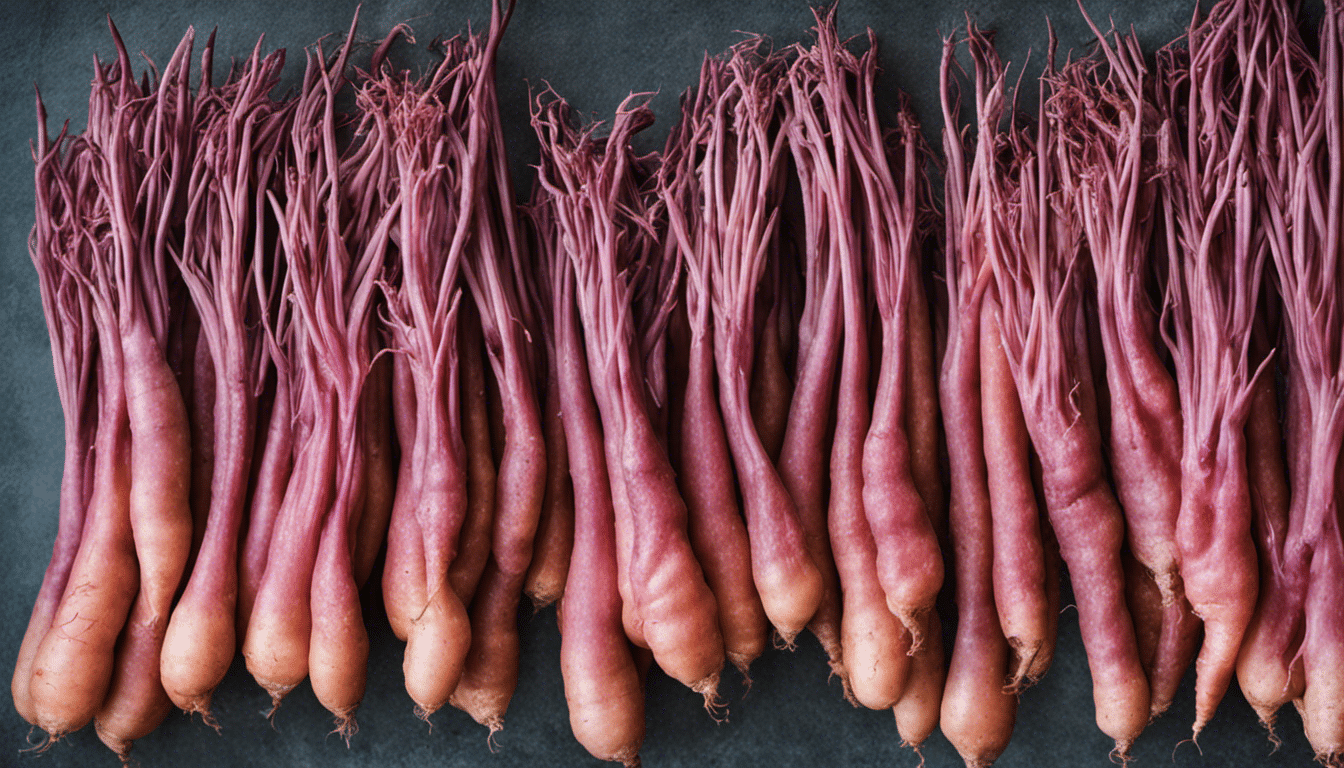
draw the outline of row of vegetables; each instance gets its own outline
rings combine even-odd
[[[560,665],[573,734],[596,757],[636,765],[645,727],[643,680],[651,663],[698,693],[715,716],[725,661],[745,677],[768,644],[814,634],[853,704],[894,711],[900,737],[916,747],[939,727],[970,766],[989,765],[1009,744],[1020,692],[1047,672],[1056,646],[1062,569],[1071,581],[1099,726],[1122,760],[1149,721],[1165,712],[1194,662],[1197,737],[1235,680],[1266,726],[1292,701],[1321,763],[1339,766],[1344,752],[1344,560],[1337,482],[1344,436],[1344,291],[1338,255],[1344,200],[1344,11],[1332,0],[1309,44],[1289,0],[1221,0],[1150,62],[1132,34],[1097,32],[1095,49],[1056,64],[1053,37],[1034,106],[975,23],[944,43],[942,154],[935,159],[908,104],[879,98],[876,41],[841,41],[832,8],[817,11],[814,42],[777,49],[754,37],[706,60],[662,151],[638,154],[631,139],[653,122],[647,95],[631,95],[608,124],[584,124],[550,88],[532,96],[531,119],[542,151],[529,201],[516,203],[495,88],[495,56],[513,7],[493,2],[490,30],[436,43],[441,63],[418,76],[393,64],[402,24],[356,67],[351,44],[307,50],[301,86],[276,94],[285,53],[255,51],[215,84],[212,34],[194,71],[190,30],[166,65],[138,78],[115,27],[116,59],[96,64],[86,131],[50,136],[40,97],[35,148],[36,223],[29,240],[50,332],[66,440],[57,540],[16,664],[12,690],[18,712],[54,740],[89,723],[122,759],[176,707],[211,721],[210,699],[238,651],[275,706],[305,679],[348,738],[367,682],[368,639],[359,594],[379,586],[417,716],[451,704],[497,730],[519,679],[519,602],[560,603]],[[953,591],[955,625],[935,606],[941,590]]]

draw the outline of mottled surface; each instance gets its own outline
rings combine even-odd
[[[9,360],[0,370],[0,665],[6,682],[55,537],[63,433],[36,281],[24,244],[32,219],[32,175],[27,143],[34,134],[32,84],[42,88],[55,130],[64,118],[83,126],[93,54],[109,57],[113,49],[102,16],[111,12],[130,48],[163,63],[189,24],[202,33],[219,26],[217,75],[231,56],[244,57],[263,31],[269,45],[291,48],[287,85],[296,81],[302,46],[345,29],[356,2],[178,2],[169,6],[144,0],[97,3],[0,0],[0,169],[0,345]],[[140,766],[511,766],[595,764],[570,735],[558,667],[558,635],[552,609],[525,620],[520,687],[492,752],[483,729],[451,708],[435,716],[432,731],[414,717],[401,681],[401,644],[391,635],[375,591],[365,593],[372,646],[368,694],[359,712],[360,731],[347,749],[305,684],[288,697],[271,727],[261,715],[269,702],[238,661],[215,698],[222,735],[177,714],[134,748]],[[628,91],[658,90],[653,106],[660,119],[642,145],[651,149],[664,139],[681,90],[694,82],[703,51],[718,52],[741,37],[735,30],[765,33],[782,45],[805,38],[811,19],[805,2],[653,0],[523,0],[500,51],[499,78],[503,113],[519,180],[536,153],[526,120],[527,86],[547,81],[581,112],[604,118]],[[647,766],[916,766],[920,758],[900,747],[890,712],[855,711],[844,701],[814,640],[806,635],[795,653],[770,652],[753,667],[754,685],[747,696],[731,672],[724,691],[731,705],[729,722],[717,726],[703,713],[698,696],[656,672],[649,678],[648,733],[643,754]],[[1014,740],[998,766],[1105,766],[1110,743],[1093,725],[1089,680],[1074,611],[1066,609],[1055,666],[1042,683],[1024,694]],[[1274,755],[1253,714],[1234,688],[1201,738],[1203,753],[1185,740],[1193,713],[1192,674],[1169,713],[1147,730],[1134,748],[1137,766],[1307,766],[1312,760],[1295,711],[1279,717],[1285,745]],[[936,90],[940,36],[965,24],[960,3],[845,1],[840,10],[841,34],[856,34],[872,24],[883,45],[884,91],[909,90],[930,137],[940,128]],[[967,5],[979,23],[997,31],[1004,58],[1019,63],[1029,49],[1044,50],[1046,14],[1055,21],[1063,50],[1085,47],[1090,37],[1072,0],[1034,4],[978,0]],[[410,20],[422,42],[461,30],[469,17],[479,29],[489,22],[484,0],[458,7],[398,0],[365,2],[360,39],[380,37],[399,21]],[[0,708],[0,766],[115,766],[114,758],[87,727],[41,755],[20,754],[29,730],[5,696]],[[1118,24],[1134,27],[1149,49],[1177,35],[1190,13],[1187,2],[1130,1],[1091,4],[1100,24],[1109,12]],[[923,752],[929,766],[961,765],[950,745],[936,734]]]

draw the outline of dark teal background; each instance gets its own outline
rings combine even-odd
[[[55,131],[65,118],[82,127],[94,54],[108,58],[113,50],[103,17],[110,12],[130,48],[163,63],[189,24],[203,34],[218,25],[217,76],[231,56],[244,57],[264,31],[267,46],[291,49],[287,84],[297,80],[303,46],[346,29],[356,3],[283,0],[268,2],[0,2],[0,197],[0,576],[0,670],[6,683],[54,540],[62,455],[62,427],[35,275],[25,250],[32,219],[32,181],[28,142],[35,132],[32,86],[41,87]],[[596,765],[569,733],[558,664],[559,641],[553,609],[524,619],[521,681],[503,730],[489,747],[485,730],[454,709],[434,715],[432,730],[415,718],[400,677],[401,644],[390,633],[376,589],[365,593],[372,645],[368,692],[358,715],[360,730],[347,749],[306,685],[289,696],[271,724],[260,715],[269,702],[238,662],[215,697],[222,735],[177,713],[133,750],[139,766],[475,766]],[[527,87],[546,81],[584,113],[604,118],[629,91],[659,91],[653,103],[659,121],[644,140],[646,149],[660,145],[676,113],[677,96],[695,80],[703,52],[717,53],[741,38],[737,30],[765,33],[783,45],[805,38],[812,21],[806,2],[653,0],[522,0],[499,53],[499,89],[516,178],[523,180],[537,152],[527,122]],[[754,685],[747,694],[728,672],[729,722],[715,725],[701,709],[699,697],[655,671],[648,682],[648,733],[643,754],[646,766],[916,766],[921,758],[899,745],[891,713],[855,710],[845,703],[810,635],[791,653],[771,651],[753,666]],[[931,138],[941,127],[936,91],[941,35],[963,28],[965,9],[982,25],[997,30],[1004,58],[1020,63],[1030,48],[1044,50],[1047,15],[1055,22],[1062,51],[1085,48],[1091,38],[1072,0],[1037,3],[844,0],[839,12],[842,35],[877,29],[883,52],[883,90],[907,89]],[[1055,666],[1040,684],[1023,695],[1014,740],[998,766],[1107,766],[1110,743],[1094,726],[1090,684],[1073,610],[1065,609]],[[1235,685],[1197,747],[1185,742],[1194,710],[1190,679],[1170,712],[1148,728],[1133,750],[1137,766],[1308,766],[1312,761],[1296,712],[1285,711],[1279,720],[1285,745],[1275,754]],[[359,32],[361,40],[380,38],[397,22],[410,21],[421,43],[489,20],[486,0],[452,4],[390,0],[364,3]],[[4,694],[0,709],[0,767],[116,766],[116,760],[87,727],[40,755],[21,754],[30,731]],[[1133,25],[1149,51],[1178,35],[1191,14],[1188,2],[1131,1],[1090,4],[1099,24]],[[951,745],[937,733],[923,749],[927,766],[960,766]]]

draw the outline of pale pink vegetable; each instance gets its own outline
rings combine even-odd
[[[539,297],[548,359],[554,361],[561,416],[566,433],[567,465],[574,487],[574,537],[565,590],[558,613],[561,636],[560,662],[571,729],[576,739],[595,757],[636,766],[644,734],[643,679],[623,629],[617,577],[615,518],[599,413],[593,399],[575,297],[575,275],[549,205],[539,189],[531,213],[538,236],[536,259],[544,285]]]
[[[1344,677],[1339,666],[1344,657],[1344,625],[1339,616],[1340,585],[1344,583],[1344,546],[1340,534],[1339,461],[1344,445],[1344,415],[1339,411],[1344,363],[1344,285],[1339,278],[1338,240],[1342,221],[1340,195],[1344,182],[1344,112],[1340,104],[1344,14],[1336,3],[1328,3],[1321,28],[1319,60],[1313,60],[1298,34],[1292,11],[1286,3],[1270,3],[1255,20],[1271,37],[1257,63],[1267,85],[1257,105],[1256,156],[1264,183],[1265,228],[1282,301],[1288,386],[1287,461],[1292,492],[1287,515],[1256,497],[1254,528],[1262,563],[1260,599],[1236,667],[1241,687],[1266,724],[1272,726],[1276,710],[1290,698],[1298,707],[1307,737],[1323,765],[1337,765],[1344,757]],[[1258,427],[1252,410],[1247,444]]]
[[[532,309],[520,286],[526,261],[507,164],[494,81],[495,55],[514,8],[512,0],[503,8],[497,0],[491,3],[491,26],[478,61],[476,78],[467,105],[468,136],[482,148],[470,154],[475,170],[472,240],[462,270],[479,313],[489,359],[500,394],[503,442],[498,468],[490,558],[472,606],[472,644],[464,674],[450,702],[495,731],[516,685],[518,632],[516,614],[531,556],[546,485],[546,450],[536,385],[539,356],[533,347]]]
[[[478,166],[474,153],[481,153],[485,138],[480,131],[465,133],[474,69],[469,65],[479,53],[478,41],[452,40],[441,63],[430,75],[419,80],[381,65],[362,84],[357,101],[376,139],[386,144],[399,207],[393,240],[398,248],[383,286],[398,361],[410,386],[397,402],[404,468],[392,514],[392,571],[418,582],[406,585],[415,598],[405,604],[392,595],[389,614],[407,641],[403,662],[404,682],[420,716],[426,717],[446,703],[460,679],[471,638],[464,606],[449,581],[449,569],[458,552],[458,538],[467,510],[466,454],[459,406],[458,323],[462,290],[459,275],[469,239]],[[401,559],[402,552],[418,554],[422,561],[411,563]]]
[[[285,149],[294,167],[284,178],[283,199],[273,194],[270,199],[278,221],[294,306],[294,342],[288,362],[308,370],[297,399],[300,420],[311,419],[312,428],[302,446],[272,535],[266,570],[258,590],[243,648],[249,670],[276,702],[308,675],[319,701],[336,716],[338,729],[347,737],[354,729],[353,713],[364,692],[368,645],[352,568],[351,520],[364,483],[359,420],[363,381],[371,363],[370,330],[375,283],[399,202],[376,208],[368,229],[349,243],[341,235],[348,216],[360,216],[369,195],[377,196],[377,181],[351,187],[339,181],[360,177],[358,168],[380,163],[379,148],[356,145],[343,160],[336,149],[334,99],[345,82],[342,75],[354,31],[353,21],[347,43],[329,65],[320,50],[309,53],[308,66]]]

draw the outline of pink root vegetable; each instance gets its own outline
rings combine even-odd
[[[1099,335],[1104,354],[1110,429],[1108,453],[1118,499],[1124,510],[1128,546],[1157,589],[1160,608],[1152,617],[1156,626],[1139,628],[1158,637],[1149,673],[1153,717],[1167,709],[1197,648],[1198,620],[1189,609],[1179,572],[1176,522],[1180,504],[1181,413],[1176,386],[1159,353],[1157,312],[1148,298],[1151,271],[1149,249],[1156,218],[1153,213],[1158,189],[1156,145],[1157,113],[1151,99],[1151,80],[1136,39],[1118,34],[1108,38],[1093,25],[1099,41],[1098,55],[1077,60],[1058,73],[1047,108],[1050,121],[1064,137],[1065,189],[1076,205],[1096,276]]]
[[[577,740],[596,758],[636,766],[645,728],[642,676],[623,628],[617,577],[615,520],[600,417],[592,395],[576,303],[574,267],[564,252],[560,231],[543,194],[537,194],[542,201],[531,209],[538,236],[537,262],[546,289],[541,292],[542,328],[547,340],[548,359],[553,361],[556,387],[565,432],[568,466],[574,493],[574,536],[566,586],[558,614],[561,633],[560,664],[571,728]]]
[[[709,111],[715,107],[722,84],[720,65],[706,59],[696,94],[683,100],[683,119],[669,138],[659,190],[668,215],[669,239],[677,245],[687,266],[684,291],[686,367],[679,377],[685,384],[679,395],[679,484],[687,505],[690,541],[715,597],[727,657],[746,677],[750,665],[765,649],[769,623],[752,574],[749,534],[739,508],[731,454],[715,390],[714,327],[711,321],[711,263],[700,248],[706,229],[695,214],[702,181],[695,162],[694,146]]]
[[[45,107],[37,97],[38,141],[32,146],[37,219],[29,238],[29,251],[38,276],[39,288],[51,343],[58,396],[65,422],[65,449],[55,545],[21,643],[10,687],[16,710],[28,722],[37,724],[30,693],[34,660],[39,644],[47,633],[64,591],[80,544],[91,487],[89,479],[97,417],[95,325],[90,291],[62,262],[62,253],[80,247],[79,222],[81,195],[88,195],[89,176],[74,174],[76,154],[68,150],[72,141],[64,130],[53,141],[47,132]]]
[[[618,109],[611,135],[600,143],[589,130],[582,133],[572,128],[567,106],[557,98],[536,105],[533,121],[544,150],[540,182],[550,197],[567,252],[573,264],[592,387],[601,417],[617,522],[618,569],[620,564],[620,498],[628,504],[629,528],[627,631],[632,617],[638,633],[666,673],[714,701],[724,650],[714,598],[693,555],[687,533],[686,507],[677,490],[666,451],[652,426],[650,396],[643,381],[644,362],[636,335],[629,266],[638,266],[639,244],[648,223],[633,218],[643,206],[631,184],[630,136],[651,122],[649,108],[628,100]]]
[[[863,286],[864,262],[861,247],[863,235],[856,222],[862,217],[883,215],[873,209],[873,196],[858,197],[863,186],[853,168],[862,152],[857,143],[867,139],[866,126],[858,126],[847,77],[864,72],[864,64],[838,44],[832,15],[818,16],[818,45],[802,54],[789,73],[797,129],[790,139],[807,155],[829,214],[827,221],[840,274],[840,309],[844,324],[831,459],[831,487],[827,518],[831,546],[839,575],[842,600],[841,641],[843,661],[852,694],[859,703],[878,710],[893,706],[905,688],[911,643],[897,615],[889,607],[880,578],[879,553],[865,509],[864,441],[869,429],[869,347],[867,334],[868,304]],[[872,175],[871,159],[866,157],[868,173]]]
[[[463,604],[449,582],[449,570],[458,553],[458,539],[467,510],[467,462],[459,400],[459,316],[462,288],[459,278],[473,215],[473,191],[485,136],[466,131],[473,57],[479,54],[478,40],[450,42],[443,61],[429,76],[417,80],[383,65],[362,85],[359,106],[390,150],[397,191],[396,255],[382,290],[387,295],[389,323],[404,379],[397,407],[405,469],[393,508],[389,544],[392,569],[384,581],[385,591],[393,579],[406,579],[405,592],[389,593],[389,615],[408,641],[402,663],[406,686],[420,716],[425,718],[446,703],[459,681],[471,637]]]
[[[188,230],[199,235],[186,238],[179,267],[202,323],[199,348],[207,351],[214,373],[212,469],[208,514],[198,552],[184,591],[168,623],[160,665],[163,684],[174,704],[185,711],[208,716],[211,693],[227,672],[236,651],[235,617],[238,593],[238,552],[251,466],[256,416],[257,354],[247,321],[252,288],[250,260],[265,241],[265,190],[276,164],[275,149],[289,115],[269,98],[284,60],[281,52],[262,58],[258,46],[234,80],[198,98],[218,100],[217,113],[198,140],[196,160],[188,190]]]
[[[1340,584],[1344,583],[1344,550],[1340,535],[1339,463],[1344,443],[1344,416],[1338,411],[1344,356],[1339,341],[1344,330],[1344,284],[1339,279],[1338,241],[1341,224],[1340,192],[1344,184],[1344,113],[1341,109],[1341,67],[1344,60],[1344,15],[1337,3],[1328,3],[1321,28],[1319,59],[1311,57],[1301,39],[1288,3],[1270,3],[1254,18],[1256,28],[1271,38],[1254,62],[1266,85],[1256,107],[1255,157],[1264,183],[1265,230],[1277,277],[1286,341],[1288,402],[1287,463],[1292,492],[1286,518],[1277,493],[1257,494],[1252,500],[1255,534],[1262,559],[1260,598],[1237,663],[1240,686],[1265,723],[1271,727],[1276,710],[1290,699],[1298,706],[1307,737],[1323,765],[1338,765],[1344,758],[1344,675],[1338,666],[1344,658],[1344,624],[1339,615]],[[1272,436],[1274,424],[1263,425],[1254,410],[1269,373],[1253,386],[1247,438],[1252,481],[1265,472],[1266,459],[1256,455],[1256,436]],[[1268,462],[1275,468],[1278,457],[1271,453]]]
[[[285,148],[295,166],[284,178],[283,197],[269,195],[277,219],[294,306],[294,344],[288,360],[307,371],[297,398],[300,422],[311,419],[312,427],[298,457],[272,536],[266,571],[259,586],[243,648],[249,670],[276,702],[308,675],[319,701],[335,715],[339,732],[348,737],[354,730],[353,713],[364,693],[368,645],[352,568],[351,523],[363,491],[360,409],[363,383],[372,359],[370,325],[378,272],[400,201],[374,205],[370,200],[384,200],[379,181],[359,172],[360,167],[384,167],[380,146],[355,145],[343,159],[336,151],[334,101],[345,82],[342,76],[354,31],[354,21],[346,44],[329,65],[320,50],[309,52],[308,66]],[[359,237],[341,237],[347,218],[364,216],[372,208],[371,219]]]
[[[480,316],[488,356],[500,396],[503,444],[499,460],[489,563],[472,605],[472,645],[463,675],[451,703],[466,710],[478,722],[496,730],[516,686],[518,635],[516,612],[530,563],[546,485],[546,449],[536,385],[539,356],[534,350],[532,307],[520,286],[526,260],[507,163],[494,81],[495,54],[514,7],[512,0],[504,8],[492,1],[490,30],[479,60],[479,72],[467,105],[468,137],[481,139],[481,151],[472,154],[481,197],[473,211],[473,243],[462,268]]]
[[[1158,58],[1157,99],[1165,124],[1159,137],[1159,165],[1170,170],[1163,178],[1162,210],[1172,258],[1163,323],[1174,364],[1183,420],[1181,496],[1176,535],[1187,598],[1204,623],[1205,636],[1197,661],[1195,735],[1208,723],[1231,680],[1244,633],[1253,613],[1258,589],[1256,555],[1250,534],[1251,520],[1244,431],[1256,372],[1250,369],[1248,350],[1267,244],[1256,222],[1257,190],[1250,182],[1252,114],[1258,87],[1250,69],[1266,41],[1267,25],[1255,22],[1248,5],[1230,0],[1216,5],[1206,20],[1192,26],[1187,36],[1188,50],[1165,49]]]
[[[708,262],[706,296],[711,308],[720,411],[737,478],[748,532],[753,579],[765,613],[787,646],[816,613],[822,589],[820,574],[811,560],[793,500],[764,447],[751,415],[750,393],[754,359],[756,293],[772,251],[778,217],[785,132],[772,126],[779,108],[780,60],[757,51],[761,41],[750,40],[732,49],[724,62],[707,59],[702,68],[702,88],[713,88],[693,132],[696,150],[704,153],[698,167],[700,216],[691,221],[698,231],[692,257],[695,265]]]
[[[992,585],[992,513],[987,481],[981,401],[980,353],[982,304],[992,276],[979,231],[984,226],[987,165],[992,161],[992,143],[986,135],[976,144],[971,165],[967,166],[958,117],[959,88],[953,74],[955,40],[945,39],[940,78],[944,120],[943,143],[948,162],[945,178],[946,253],[944,278],[947,290],[947,346],[942,359],[939,390],[949,461],[949,522],[958,614],[958,624],[941,704],[940,728],[970,767],[989,765],[1004,751],[1011,736],[1016,714],[1017,696],[1005,690],[1010,651],[998,620]],[[1003,97],[988,80],[982,67],[976,74],[976,113],[984,114],[987,99]]]
[[[847,697],[852,698],[840,637],[841,601],[839,578],[830,544],[826,510],[829,504],[829,443],[837,366],[841,346],[840,265],[828,238],[829,203],[822,187],[815,182],[816,172],[810,154],[791,137],[789,145],[799,183],[802,230],[800,247],[803,251],[803,309],[799,319],[794,389],[777,467],[781,479],[796,506],[807,550],[822,578],[822,593],[815,613],[808,626],[827,655],[832,673],[839,677]],[[796,131],[799,124],[793,120],[790,129]]]
[[[1116,754],[1123,757],[1150,717],[1150,694],[1126,600],[1121,548],[1124,537],[1123,515],[1104,473],[1101,437],[1087,341],[1079,265],[1081,232],[1073,207],[1063,203],[1060,136],[1045,118],[1043,97],[1034,137],[1028,129],[1011,129],[1006,136],[1008,164],[992,164],[988,181],[988,260],[994,269],[1001,310],[1001,339],[1023,409],[1024,421],[1041,464],[1043,498],[1064,562],[1068,565],[1091,675],[1098,728],[1116,741]]]

